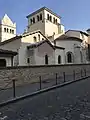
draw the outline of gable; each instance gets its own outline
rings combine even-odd
[[[36,43],[34,41],[34,37],[38,38],[37,39],[37,42],[39,42],[42,41],[43,38],[44,40],[47,39],[40,31],[36,31],[34,32],[27,33],[22,35],[22,42],[29,43]],[[40,36],[40,41],[39,41],[38,36],[39,34]]]
[[[6,13],[2,20],[2,24],[5,25],[11,26],[14,27],[17,25],[11,21],[11,20],[7,15]]]
[[[42,55],[46,53],[49,55],[51,55],[54,51],[53,47],[49,44],[47,43],[49,42],[44,42],[44,43],[37,47],[36,50],[38,55]]]

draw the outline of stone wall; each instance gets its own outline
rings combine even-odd
[[[77,73],[80,72],[81,68],[82,70],[86,69],[88,72],[90,68],[90,64],[69,64],[67,65],[51,65],[45,66],[47,65],[41,66],[26,66],[14,67],[0,68],[0,88],[3,88],[9,84],[8,86],[11,87],[12,85],[12,80],[15,79],[16,81],[16,85],[22,85],[34,82],[37,82],[39,80],[39,76],[42,76],[42,80],[44,77],[44,79],[50,77],[50,76],[55,77],[55,73],[62,74],[64,72],[66,72],[66,74],[73,74],[73,70],[75,70]]]

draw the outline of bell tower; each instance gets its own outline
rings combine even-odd
[[[8,14],[3,15],[5,16],[0,20],[0,42],[2,42],[16,36],[16,23],[13,23],[11,19],[6,15]]]

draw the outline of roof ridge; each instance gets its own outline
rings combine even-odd
[[[45,7],[42,7],[36,10],[27,16],[26,15],[27,18],[38,13],[39,12],[45,9],[53,14],[59,18],[62,18],[56,13],[52,11],[54,10],[48,9],[50,8],[43,6]]]

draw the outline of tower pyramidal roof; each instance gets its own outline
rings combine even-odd
[[[7,14],[5,14],[1,21],[1,24],[8,25],[15,27],[16,27],[16,23],[12,23],[14,22],[9,18]]]

